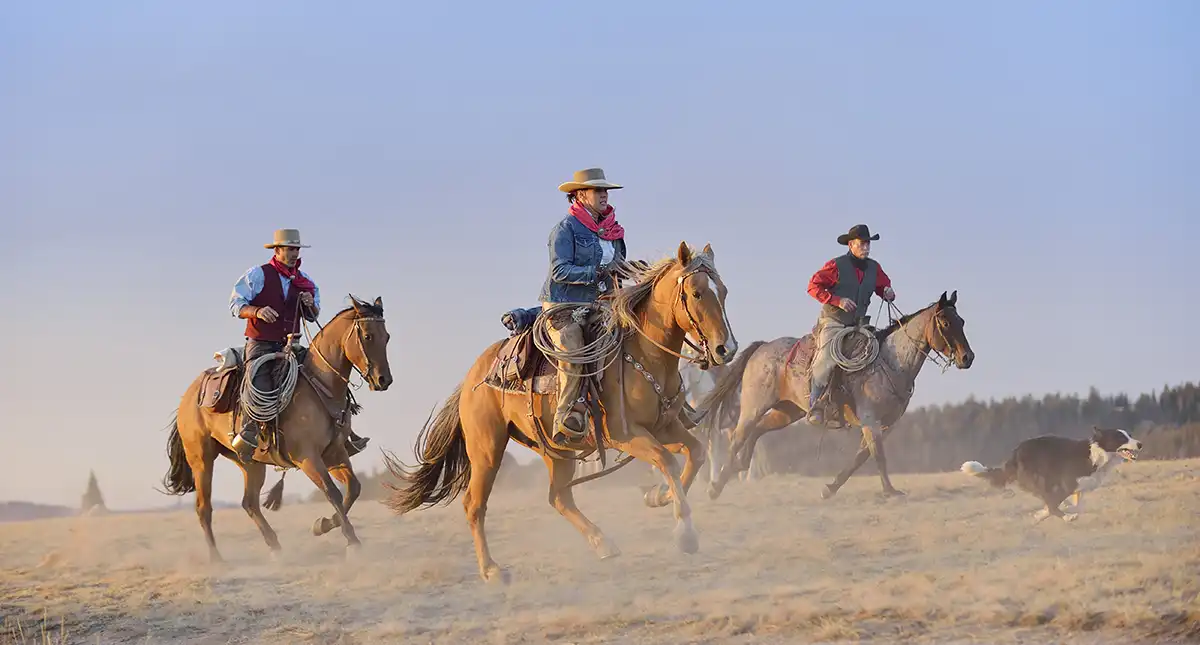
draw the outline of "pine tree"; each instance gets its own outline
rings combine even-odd
[[[106,512],[107,510],[94,471],[90,471],[87,487],[81,501],[81,512],[86,513],[93,512],[93,508],[100,512]]]

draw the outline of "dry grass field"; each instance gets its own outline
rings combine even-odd
[[[1038,504],[1026,494],[1006,495],[960,473],[893,477],[908,498],[883,500],[875,477],[856,477],[831,501],[818,500],[819,480],[782,477],[730,485],[722,499],[709,502],[700,484],[693,491],[695,521],[701,536],[701,553],[687,557],[673,547],[671,510],[645,508],[638,488],[585,485],[578,493],[579,504],[623,550],[621,558],[599,562],[571,526],[547,505],[542,488],[497,492],[487,520],[494,556],[512,572],[512,585],[486,585],[478,578],[471,539],[459,503],[396,518],[377,502],[364,502],[352,513],[366,547],[347,562],[339,533],[313,538],[308,527],[327,505],[294,505],[269,514],[286,552],[273,563],[252,522],[238,509],[215,514],[217,540],[228,562],[216,568],[206,563],[202,536],[192,512],[67,518],[0,525],[0,643],[563,643],[1073,643],[1199,642],[1200,636],[1200,495],[1200,460],[1127,464],[1085,502],[1084,514],[1072,525],[1052,518],[1034,527],[1029,519]],[[307,484],[292,476],[292,493]]]

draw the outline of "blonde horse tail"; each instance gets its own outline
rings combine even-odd
[[[713,431],[718,429],[717,425],[723,416],[723,408],[732,401],[743,378],[748,363],[754,352],[767,342],[759,340],[752,343],[741,351],[740,354],[719,379],[714,386],[697,404],[697,412],[706,415],[700,425],[706,435],[711,436]]]
[[[183,495],[195,491],[195,481],[191,467],[187,460],[185,449],[179,432],[177,414],[172,419],[168,441],[167,449],[170,465],[163,482],[167,492],[172,495]]]
[[[432,422],[428,419],[416,441],[416,451],[420,456],[420,463],[413,469],[407,468],[392,454],[384,453],[385,464],[390,473],[402,483],[399,487],[384,483],[392,492],[384,503],[397,514],[451,501],[466,489],[470,478],[471,468],[460,417],[460,403],[462,388],[461,383],[434,418],[431,414]]]

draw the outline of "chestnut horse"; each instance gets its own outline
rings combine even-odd
[[[726,289],[717,272],[710,245],[697,253],[681,242],[677,254],[645,269],[626,262],[621,268],[635,284],[616,290],[610,305],[620,340],[603,360],[599,398],[603,411],[602,433],[606,446],[651,464],[666,479],[666,486],[649,491],[645,499],[651,507],[674,503],[675,536],[678,547],[689,554],[699,549],[686,494],[704,460],[703,447],[682,425],[678,416],[684,398],[678,365],[686,335],[696,338],[708,362],[721,365],[733,359],[738,348],[725,312]],[[486,581],[508,581],[508,574],[491,557],[485,531],[487,501],[510,439],[541,455],[549,472],[549,503],[584,535],[592,549],[603,559],[619,554],[614,544],[577,508],[571,488],[576,460],[568,455],[588,454],[595,446],[564,455],[547,449],[532,413],[535,409],[542,428],[553,428],[555,394],[534,395],[530,407],[513,403],[514,394],[489,387],[475,387],[489,376],[504,341],[492,343],[476,360],[447,402],[420,434],[415,448],[420,463],[411,470],[389,455],[386,465],[401,483],[386,502],[398,514],[450,501],[463,492],[463,505],[474,540],[480,575]],[[681,475],[670,453],[684,452],[685,462]]]
[[[278,455],[285,460],[284,467],[296,467],[303,471],[325,495],[336,512],[331,518],[319,518],[313,530],[316,535],[340,526],[349,548],[361,545],[347,516],[362,487],[353,471],[345,443],[349,425],[339,429],[330,411],[330,401],[345,402],[352,368],[361,373],[373,391],[385,391],[392,381],[386,348],[389,338],[383,315],[382,299],[377,298],[372,305],[351,297],[351,307],[339,312],[314,336],[300,368],[333,395],[327,399],[307,378],[297,378],[291,400],[278,419],[282,441]],[[266,444],[257,449],[252,464],[241,463],[229,442],[235,409],[220,415],[197,404],[203,375],[194,380],[184,394],[171,427],[168,443],[170,467],[164,482],[168,493],[178,495],[196,491],[196,511],[209,548],[210,560],[221,561],[212,530],[211,484],[216,456],[226,456],[242,469],[245,480],[242,506],[256,524],[272,553],[280,549],[278,538],[261,511],[259,497],[266,475],[266,465],[276,460],[265,452]],[[340,498],[330,474],[346,486],[344,499]]]

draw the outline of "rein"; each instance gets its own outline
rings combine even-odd
[[[325,331],[325,327],[317,320],[318,331],[316,335],[310,335],[307,320],[301,318],[303,329],[306,337],[309,341],[309,351],[315,353],[330,370],[350,388],[359,389],[361,385],[355,388],[348,377],[343,377],[340,373],[321,352],[315,341]],[[361,322],[368,322],[372,321],[385,322],[385,318],[380,316],[355,316],[352,320],[352,326],[347,332],[341,343],[344,348],[352,332],[356,333],[360,351],[367,362],[367,372],[371,371],[371,359],[365,347]],[[353,371],[357,371],[365,380],[367,375],[351,361],[351,367]],[[353,395],[348,388],[347,392],[352,404],[356,404]]]
[[[685,330],[683,341],[697,353],[698,357],[691,357],[667,348],[647,335],[639,324],[632,325],[635,331],[662,351],[693,364],[697,365],[703,370],[707,370],[711,365],[710,357],[709,342],[688,306],[686,295],[683,285],[685,280],[693,275],[701,273],[705,274],[712,278],[714,274],[705,268],[700,268],[677,277],[679,299],[694,333],[700,338],[700,348],[690,341],[687,336],[688,330]]]
[[[933,347],[932,343],[926,343],[927,347],[922,353],[925,359],[940,367],[943,374],[953,365],[951,359],[942,352]],[[939,322],[935,312],[932,323],[946,347],[950,347],[950,343],[944,332],[943,324]],[[897,322],[903,318],[903,314],[893,302],[888,302],[889,312],[889,318],[894,313],[900,315],[892,319]],[[921,342],[911,336],[907,330],[908,323],[900,323],[900,327],[907,338],[919,347]],[[931,351],[936,357],[930,355]]]

